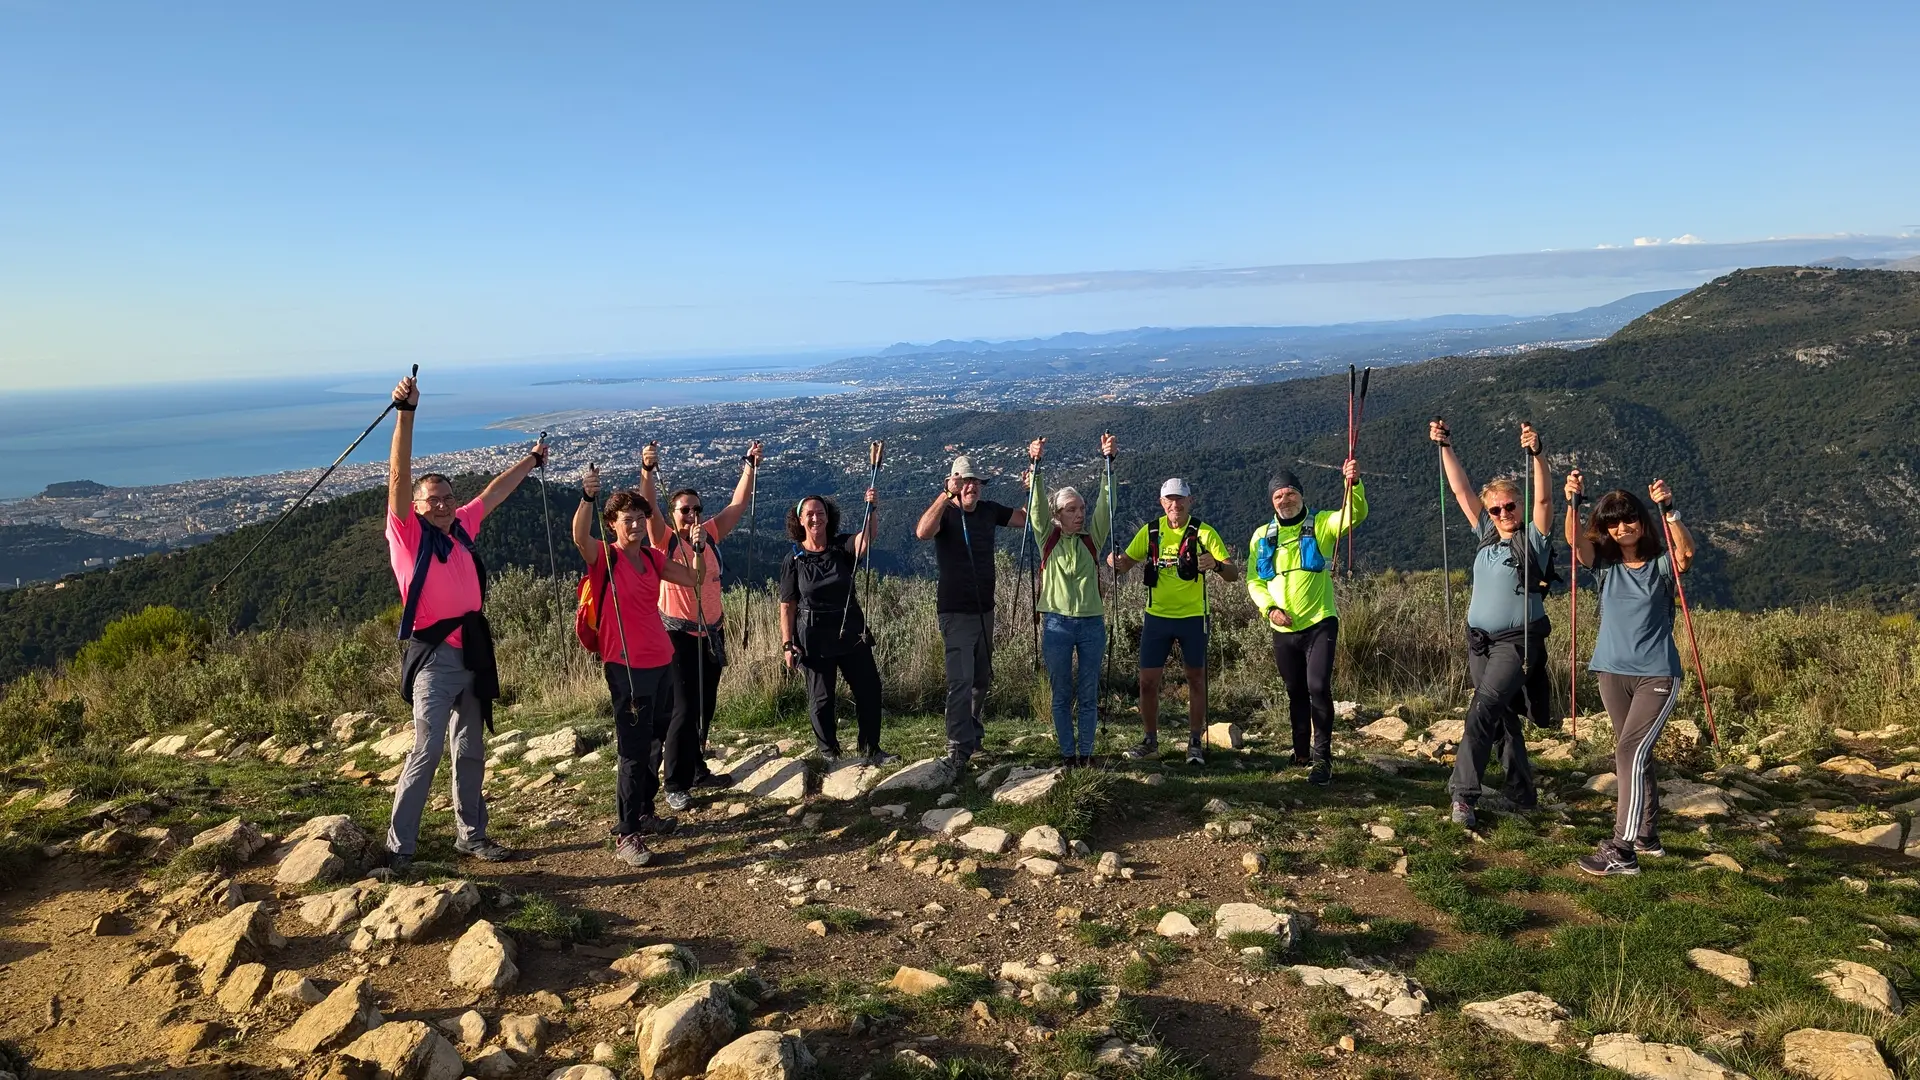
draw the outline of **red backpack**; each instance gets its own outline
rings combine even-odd
[[[604,558],[590,566],[578,585],[575,624],[576,636],[584,647],[596,657],[603,656],[600,628],[602,611],[608,609],[609,568],[612,558],[619,556],[617,549],[603,543]],[[656,561],[663,557],[651,548],[642,548],[647,557],[646,562],[658,575],[660,568]]]

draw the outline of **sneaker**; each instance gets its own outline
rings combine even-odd
[[[1479,823],[1473,805],[1462,800],[1456,799],[1452,801],[1450,819],[1454,823],[1468,829],[1475,829]]]
[[[688,792],[672,791],[665,794],[665,801],[669,809],[679,812],[687,811],[693,803]]]
[[[677,824],[675,819],[663,817],[650,813],[640,817],[636,825],[636,834],[668,835],[675,831]]]
[[[943,759],[950,773],[956,777],[966,770],[971,756],[970,752],[957,748],[950,748],[948,752]]]
[[[1307,781],[1312,785],[1324,787],[1329,786],[1331,782],[1331,767],[1329,761],[1322,760],[1313,762],[1308,772]]]
[[[1295,766],[1305,766],[1312,764],[1312,759],[1308,751],[1295,749],[1292,753],[1291,758],[1291,764]]]
[[[653,855],[638,834],[628,834],[618,838],[614,848],[614,858],[625,865],[638,868],[650,865]]]
[[[410,870],[413,860],[411,855],[396,853],[389,853],[386,868],[393,877],[404,877]]]
[[[1158,755],[1159,747],[1157,736],[1151,735],[1146,737],[1135,746],[1123,751],[1123,757],[1132,760],[1139,760]]]
[[[1636,857],[1664,857],[1666,852],[1657,835],[1636,839],[1632,846]]]
[[[1576,860],[1576,864],[1579,869],[1593,876],[1635,875],[1639,873],[1637,859],[1629,846],[1610,842],[1601,844],[1594,853]]]
[[[876,748],[866,755],[865,761],[867,765],[874,767],[881,767],[900,762],[901,758],[897,755],[885,752]]]
[[[465,856],[487,862],[501,862],[512,859],[514,852],[488,837],[468,842],[454,844],[456,851]]]
[[[840,751],[836,748],[817,747],[815,751],[816,756],[828,764],[837,763],[841,756]]]
[[[1190,765],[1205,766],[1205,755],[1201,745],[1198,741],[1190,741],[1186,754],[1186,763]]]
[[[734,783],[731,774],[725,773],[715,773],[702,768],[691,782],[691,788],[722,788],[729,787]]]

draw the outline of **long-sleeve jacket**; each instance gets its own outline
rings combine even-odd
[[[1249,595],[1264,617],[1277,606],[1292,618],[1289,628],[1273,628],[1277,633],[1299,632],[1337,614],[1331,571],[1341,537],[1366,518],[1368,509],[1363,483],[1355,482],[1352,491],[1350,518],[1346,508],[1314,512],[1309,510],[1301,522],[1283,526],[1276,517],[1254,531],[1250,541],[1245,576]]]
[[[1098,578],[1100,554],[1110,535],[1114,492],[1110,474],[1102,482],[1096,503],[1087,514],[1085,533],[1070,535],[1062,534],[1052,518],[1038,465],[1034,467],[1028,509],[1029,520],[1034,523],[1043,558],[1037,610],[1075,617],[1100,616],[1103,612]]]

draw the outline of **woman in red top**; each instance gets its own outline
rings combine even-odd
[[[629,866],[644,866],[652,859],[641,835],[671,833],[675,823],[653,813],[658,781],[650,747],[664,732],[664,719],[655,707],[673,652],[657,610],[661,581],[697,588],[704,574],[704,538],[696,525],[689,539],[695,555],[691,568],[672,562],[646,544],[646,520],[654,514],[650,502],[631,492],[614,493],[602,514],[603,535],[611,534],[613,541],[596,540],[591,533],[591,511],[601,487],[596,468],[589,467],[583,483],[584,493],[571,525],[574,543],[591,571],[611,556],[608,596],[600,610],[615,617],[600,628],[601,657],[614,711],[618,761],[616,797],[617,816],[615,857]]]

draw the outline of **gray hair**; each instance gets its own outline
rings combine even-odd
[[[1085,500],[1073,486],[1066,486],[1054,491],[1050,499],[1051,508],[1057,514],[1067,502],[1074,500],[1080,500],[1084,506]]]

